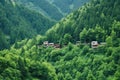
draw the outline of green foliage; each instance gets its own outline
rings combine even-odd
[[[87,80],[96,80],[93,74],[92,75],[92,71],[89,71],[88,73]]]
[[[0,79],[3,79],[6,75],[6,79],[11,79],[15,80],[16,78],[20,80],[27,79],[34,79],[39,80],[37,79],[46,80],[74,80],[72,79],[79,80],[93,80],[100,79],[98,80],[108,79],[112,79],[113,76],[114,78],[115,79],[119,79],[119,66],[120,58],[119,54],[120,50],[119,47],[111,47],[103,46],[105,47],[101,49],[104,51],[96,50],[98,49],[93,49],[93,52],[89,51],[92,49],[87,45],[83,45],[83,48],[80,47],[71,43],[62,48],[58,49],[50,47],[43,47],[42,45],[38,46],[36,46],[36,43],[38,43],[34,41],[38,40],[43,39],[44,36],[37,36],[36,38],[28,40],[24,40],[20,42],[17,43],[19,43],[17,48],[13,45],[10,50],[6,50],[0,51],[0,68],[1,66],[0,73]]]
[[[64,44],[69,44],[67,43],[72,42],[71,39],[72,41],[72,36],[69,34],[65,34],[64,37]]]
[[[120,37],[119,33],[120,35],[120,22],[115,20],[113,23],[112,27],[115,33],[116,33],[115,37]]]
[[[22,5],[28,8],[28,9],[33,10],[37,12],[39,12],[45,16],[51,19],[59,21],[57,20],[59,20],[64,16],[69,13],[77,9],[83,5],[85,4],[83,3],[86,3],[90,0],[84,0],[82,1],[78,0],[74,1],[68,0],[67,1],[63,0],[40,0],[42,1],[34,0],[16,0],[14,1],[20,5]]]
[[[3,79],[8,80],[40,80],[119,80],[120,78],[120,47],[119,43],[120,41],[119,34],[119,30],[117,30],[117,28],[119,29],[119,18],[114,16],[117,15],[119,11],[119,10],[115,9],[119,7],[118,2],[120,1],[118,0],[115,1],[111,0],[107,1],[103,0],[93,0],[92,3],[88,4],[82,8],[75,12],[69,15],[67,19],[64,19],[47,32],[45,36],[42,36],[38,35],[38,36],[31,39],[27,39],[17,42],[12,46],[8,49],[0,51],[0,79],[3,80]],[[62,48],[47,47],[43,47],[45,46],[41,43],[46,40],[51,41],[52,41],[57,43],[63,40],[64,41],[65,40],[68,44],[61,47]],[[96,48],[91,48],[88,43],[93,40],[96,40],[100,42],[107,40],[106,41],[107,45],[101,45]],[[83,42],[87,42],[87,43],[80,43],[80,46],[77,46],[74,41],[78,41],[79,36],[82,41]],[[5,37],[3,37],[5,34],[1,32],[2,39],[0,40],[4,42]],[[115,12],[113,12],[111,8],[114,4]],[[91,13],[95,12],[95,14],[94,15]],[[63,33],[61,33],[62,31],[63,29]],[[74,39],[74,37],[78,37]],[[3,20],[7,21],[6,19]],[[58,33],[56,32],[59,31]]]
[[[81,54],[83,55],[87,54],[88,51],[89,53],[89,45],[88,47],[87,45],[83,47]]]
[[[8,48],[10,45],[9,40],[8,40],[6,35],[0,30],[0,50],[6,48]]]
[[[16,42],[17,42],[26,38],[32,38],[38,34],[44,34],[46,30],[50,28],[55,22],[51,20],[50,20],[39,13],[32,11],[31,11],[26,8],[25,7],[16,5],[17,6],[12,6],[12,4],[11,3],[7,3],[10,1],[6,2],[5,2],[4,6],[2,2],[0,2],[0,50],[2,49],[9,48],[9,44],[10,45]]]
[[[80,34],[80,39],[82,42],[86,42],[87,32],[86,28],[84,28],[82,32]]]
[[[112,37],[110,36],[106,38],[106,42],[108,47],[112,47],[113,45]]]
[[[31,10],[33,10],[37,12],[39,12],[43,15],[53,20],[57,20],[56,21],[60,20],[63,16],[62,12],[55,6],[47,1],[45,0],[37,1],[39,0],[16,0],[14,1],[20,5],[23,5],[27,8]]]
[[[77,1],[71,0],[66,0],[68,1],[62,0],[54,0],[53,3],[54,4],[59,8],[60,8],[62,12],[67,13],[68,13],[75,10],[76,9],[83,5],[90,0],[81,0],[83,1],[79,0],[75,0]]]
[[[107,36],[110,36],[112,32],[112,30],[116,33],[116,37],[119,37],[119,18],[117,16],[119,15],[119,11],[115,11],[113,10],[118,10],[120,6],[119,4],[118,6],[119,1],[113,1],[107,2],[102,0],[96,1],[97,0],[92,0],[91,2],[80,8],[76,11],[75,11],[67,16],[66,18],[62,19],[59,23],[55,25],[49,30],[47,30],[53,34],[57,35],[58,37],[51,36],[51,40],[53,37],[54,41],[58,40],[62,40],[60,39],[63,38],[66,33],[69,33],[72,37],[72,41],[77,41],[81,40],[81,42],[86,42],[90,43],[91,41],[96,40],[99,42],[105,42]],[[117,45],[116,41],[115,43],[114,41],[113,44]],[[47,36],[49,35],[50,36],[48,33]],[[114,8],[116,9],[113,9]]]

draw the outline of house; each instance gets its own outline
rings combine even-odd
[[[99,44],[98,43],[97,41],[92,41],[91,44],[92,49],[93,48],[97,48]]]
[[[48,41],[44,41],[43,44],[45,47],[48,47],[49,45]]]
[[[54,43],[49,43],[48,41],[44,41],[43,43],[44,47],[54,47]]]
[[[54,43],[49,43],[48,47],[49,46],[54,47]]]

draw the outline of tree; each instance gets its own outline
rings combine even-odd
[[[101,80],[105,80],[106,79],[104,75],[102,70],[97,72],[98,74],[97,79]]]
[[[6,35],[3,34],[1,30],[0,31],[0,50],[5,48],[9,48],[10,45],[8,41],[7,40]]]
[[[1,75],[5,78],[3,79],[10,80],[17,80],[15,79],[20,80],[21,80],[21,75],[19,70],[9,67],[5,69]]]
[[[96,80],[94,76],[95,75],[93,75],[91,70],[90,69],[87,76],[87,80]]]
[[[73,80],[72,76],[68,73],[66,73],[66,75],[65,80]]]
[[[116,32],[116,37],[120,37],[120,22],[115,20],[112,25],[112,29]]]
[[[81,42],[86,42],[87,34],[87,29],[85,28],[81,31],[83,32],[79,32],[81,33],[79,34]]]
[[[108,47],[112,47],[113,45],[112,37],[110,36],[109,35],[106,39],[106,42]]]
[[[59,80],[64,80],[64,76],[63,73],[58,73],[58,75],[57,75]]]
[[[20,57],[19,56],[18,63],[18,69],[20,70],[21,74],[21,79],[27,79],[28,75],[29,77],[28,68],[26,67],[25,60],[26,59],[24,59]]]
[[[82,73],[77,71],[75,78],[77,80],[81,80],[81,76],[83,75],[80,74]]]
[[[86,55],[89,51],[89,46],[87,45],[85,45],[82,50],[81,54],[84,55]]]
[[[97,36],[95,32],[95,30],[90,28],[87,33],[86,40],[87,38],[87,42],[92,42],[90,41],[96,40],[96,36]]]
[[[120,67],[118,67],[118,69],[115,73],[115,80],[119,80],[120,78]]]
[[[102,42],[105,41],[105,34],[106,36],[105,30],[101,27],[103,26],[100,26],[97,24],[94,31],[94,35],[96,39],[98,42]]]
[[[69,44],[67,43],[72,42],[72,36],[68,33],[67,32],[64,36],[64,44]]]
[[[39,63],[41,62],[36,61],[35,63],[34,61],[30,63],[32,64],[29,66],[29,70],[31,74],[32,77],[35,78],[45,80],[58,80],[57,75],[56,75],[54,67],[49,63],[45,62]]]

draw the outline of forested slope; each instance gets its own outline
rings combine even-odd
[[[28,9],[33,10],[37,12],[39,12],[45,16],[50,18],[51,19],[57,20],[57,21],[61,19],[63,16],[62,12],[60,12],[58,8],[52,4],[45,0],[15,0],[16,2],[17,3],[23,5],[28,8]]]
[[[49,17],[51,19],[57,20],[58,21],[62,18],[67,14],[77,9],[86,3],[90,1],[88,0],[15,0],[17,3],[23,5],[29,9],[32,10],[42,13],[43,15]]]
[[[6,50],[0,51],[0,79],[21,80],[74,80],[120,80],[120,34],[119,9],[119,5],[120,1],[118,0],[115,1],[111,0],[93,0],[91,3],[81,8],[77,11],[71,14],[60,22],[58,23],[51,29],[47,32],[47,36],[41,36],[39,35],[31,39],[27,39],[17,42],[8,50]],[[50,46],[47,47],[42,43],[47,40],[51,43],[51,42],[55,42],[55,44],[57,44],[62,41],[62,42],[63,47],[57,48]],[[97,46],[99,47],[93,48],[91,47],[90,43],[92,40],[96,40],[99,42],[103,42],[103,41],[107,44],[101,45]],[[81,43],[77,44],[78,45],[74,44],[77,40],[81,40]],[[105,11],[109,10],[111,13],[102,12],[105,7]],[[99,14],[97,18],[94,14],[93,18],[93,11],[95,15],[98,11]],[[90,11],[92,9],[93,10],[89,13],[85,12],[90,9]],[[90,19],[95,19],[93,23]],[[98,7],[96,11],[96,6],[100,7],[99,8]],[[75,37],[74,35],[79,35]],[[49,37],[51,34],[51,38]],[[108,9],[111,8],[113,9]],[[89,16],[91,15],[92,17]],[[62,38],[63,40],[60,39]]]
[[[75,10],[84,5],[84,4],[89,2],[91,0],[53,0],[52,4],[56,5],[59,9],[60,7],[60,9],[63,13],[67,13],[66,14],[71,12]],[[49,1],[51,0],[47,0]]]
[[[120,10],[119,12],[120,4],[119,6],[120,1],[118,0],[112,1],[114,0],[109,0],[108,2],[103,0],[99,0],[97,1],[91,1],[91,3],[87,4],[78,10],[73,13],[72,13],[55,25],[49,30],[48,30],[46,34],[47,34],[48,40],[52,41],[57,42],[61,40],[63,43],[63,36],[64,38],[66,33],[67,34],[72,37],[71,42],[73,42],[81,40],[83,42],[91,42],[93,40],[103,41],[104,42],[107,37],[108,36],[110,35],[112,31],[116,32],[116,37],[120,37],[120,30],[119,26],[120,20]]]
[[[9,0],[7,1],[4,0],[0,1],[0,38],[1,36],[0,41],[0,49],[8,48],[9,44],[13,43],[18,40],[21,40],[27,38],[31,38],[36,35],[39,34],[44,34],[46,30],[48,30],[55,22],[50,20],[47,18],[36,12],[31,11],[21,6],[18,6],[14,4],[10,1]]]
[[[60,48],[48,47],[43,46],[45,45],[38,45],[38,43],[43,42],[45,39],[46,41],[45,37],[38,35],[36,38],[32,39],[26,39],[16,43],[13,46],[12,45],[10,50],[6,50],[0,51],[0,79],[24,80],[28,79],[45,80],[88,80],[119,80],[120,78],[120,45],[119,47],[111,46],[113,45],[111,41],[111,39],[107,39],[106,44],[107,42],[107,44],[103,46],[99,46],[98,48],[94,49],[91,48],[88,44],[84,45],[81,44],[79,45],[72,44],[70,43],[64,47]]]

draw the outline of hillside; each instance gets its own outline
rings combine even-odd
[[[36,12],[31,11],[21,6],[19,6],[12,2],[8,0],[8,1],[3,0],[1,1],[0,2],[0,49],[2,49],[6,48],[11,44],[12,44],[16,41],[21,40],[27,38],[31,38],[36,35],[39,34],[44,34],[46,30],[48,30],[55,22],[50,20],[47,18]]]
[[[9,50],[6,50],[0,51],[0,79],[3,80],[3,79],[8,80],[62,80],[120,80],[120,19],[119,15],[120,1],[118,0],[92,0],[92,1],[73,13],[72,13],[58,23],[49,30],[48,31],[45,36],[38,35],[35,37],[31,39],[25,39],[21,41],[17,42],[13,45],[11,47]],[[99,41],[98,42],[97,47],[93,48],[91,43],[89,43],[93,40]],[[53,45],[53,41],[56,45],[60,45],[61,46],[57,48]],[[44,43],[44,41],[49,41],[49,44]],[[80,43],[75,43],[80,39]],[[103,42],[106,44],[101,44],[99,43]]]
[[[74,0],[76,1],[72,0],[74,1],[70,0],[65,1],[67,0],[15,0],[17,3],[23,5],[29,9],[32,10],[42,13],[43,15],[49,17],[51,19],[57,20],[57,21],[61,19],[62,18],[64,18],[62,17],[69,13],[75,10],[79,7],[83,5],[85,5],[83,4],[87,2],[90,0]]]
[[[63,16],[63,14],[59,11],[57,7],[49,3],[48,1],[44,0],[15,0],[16,2],[17,3],[23,5],[28,8],[28,9],[33,10],[37,12],[39,12],[43,15],[46,16],[51,19],[59,21],[57,20],[60,20]]]
[[[77,9],[82,6],[86,3],[90,1],[91,0],[53,0],[52,3],[52,4],[56,5],[59,9],[60,7],[60,9],[62,12],[67,14]],[[50,0],[49,0],[47,1],[52,1]]]
[[[87,4],[78,10],[72,13],[55,25],[49,30],[48,30],[46,34],[48,38],[49,41],[55,42],[59,42],[61,40],[63,43],[64,41],[65,34],[69,34],[72,38],[71,39],[70,38],[71,42],[75,42],[81,40],[79,41],[86,42],[90,42],[94,40],[96,40],[100,42],[104,42],[107,37],[110,36],[113,28],[116,33],[116,37],[120,37],[119,32],[120,31],[119,27],[118,27],[114,25],[119,25],[120,18],[119,13],[120,15],[119,8],[120,8],[119,1],[113,1],[111,0],[108,2],[101,0],[97,1],[92,1],[90,2],[94,4]],[[83,36],[80,36],[81,35]]]

